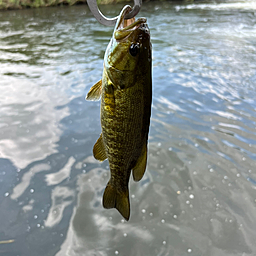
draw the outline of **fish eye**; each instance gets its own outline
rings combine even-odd
[[[139,53],[139,48],[140,48],[138,44],[131,44],[130,48],[129,49],[130,54],[134,57]]]

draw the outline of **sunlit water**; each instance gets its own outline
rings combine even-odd
[[[101,164],[92,158],[92,148],[100,133],[99,102],[86,102],[85,97],[90,87],[101,78],[103,56],[113,29],[98,24],[86,6],[0,12],[0,212],[0,256],[74,256],[147,255],[199,256],[256,255],[256,88],[256,1],[201,4],[144,3],[140,15],[148,18],[153,46],[153,101],[149,145],[148,170],[140,183],[130,182],[131,217],[129,222],[124,221],[117,211],[103,209],[101,202],[104,189],[109,177],[109,170],[107,160]],[[123,5],[102,7],[103,12],[109,16],[117,15]]]

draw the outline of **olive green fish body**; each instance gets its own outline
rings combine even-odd
[[[141,81],[138,81],[131,87],[123,89],[118,89],[114,84],[110,83],[108,79],[103,79],[103,85],[101,107],[101,121],[103,138],[110,166],[112,182],[119,183],[127,186],[130,174],[130,170],[135,166],[136,162],[141,154],[142,148],[147,144],[148,132],[150,113],[150,109],[145,109],[146,107],[151,105],[150,97],[144,98],[145,93],[141,85]],[[106,86],[104,86],[104,82],[106,82]]]
[[[87,98],[96,99],[100,93],[101,97],[101,120],[102,134],[94,146],[94,154],[95,158],[102,161],[108,158],[111,174],[111,176],[103,196],[103,206],[106,208],[116,208],[127,221],[130,215],[130,209],[128,185],[131,172],[132,170],[134,180],[138,181],[142,178],[146,168],[147,154],[147,146],[151,109],[152,94],[151,61],[151,48],[149,31],[145,19],[141,18],[134,22],[129,26],[123,27],[125,14],[131,10],[130,6],[126,6],[121,13],[112,38],[106,51],[104,59],[104,68],[102,80],[93,87],[88,94]]]

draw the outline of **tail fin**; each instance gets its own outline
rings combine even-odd
[[[129,196],[129,192],[128,187],[121,191],[119,190],[109,182],[104,192],[103,199],[103,207],[108,209],[111,208],[116,208],[124,218],[128,221],[130,216],[130,209]]]

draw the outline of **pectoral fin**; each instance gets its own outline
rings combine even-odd
[[[99,138],[95,144],[93,148],[93,154],[95,158],[96,159],[100,161],[104,161],[107,157],[104,144],[103,142],[102,133]]]
[[[136,163],[135,166],[132,171],[134,181],[140,181],[142,178],[144,174],[146,169],[147,159],[147,143],[145,143],[142,150],[141,154]]]
[[[86,100],[96,101],[100,99],[101,94],[102,90],[102,80],[98,81],[95,85],[94,84],[91,88],[86,97]]]

